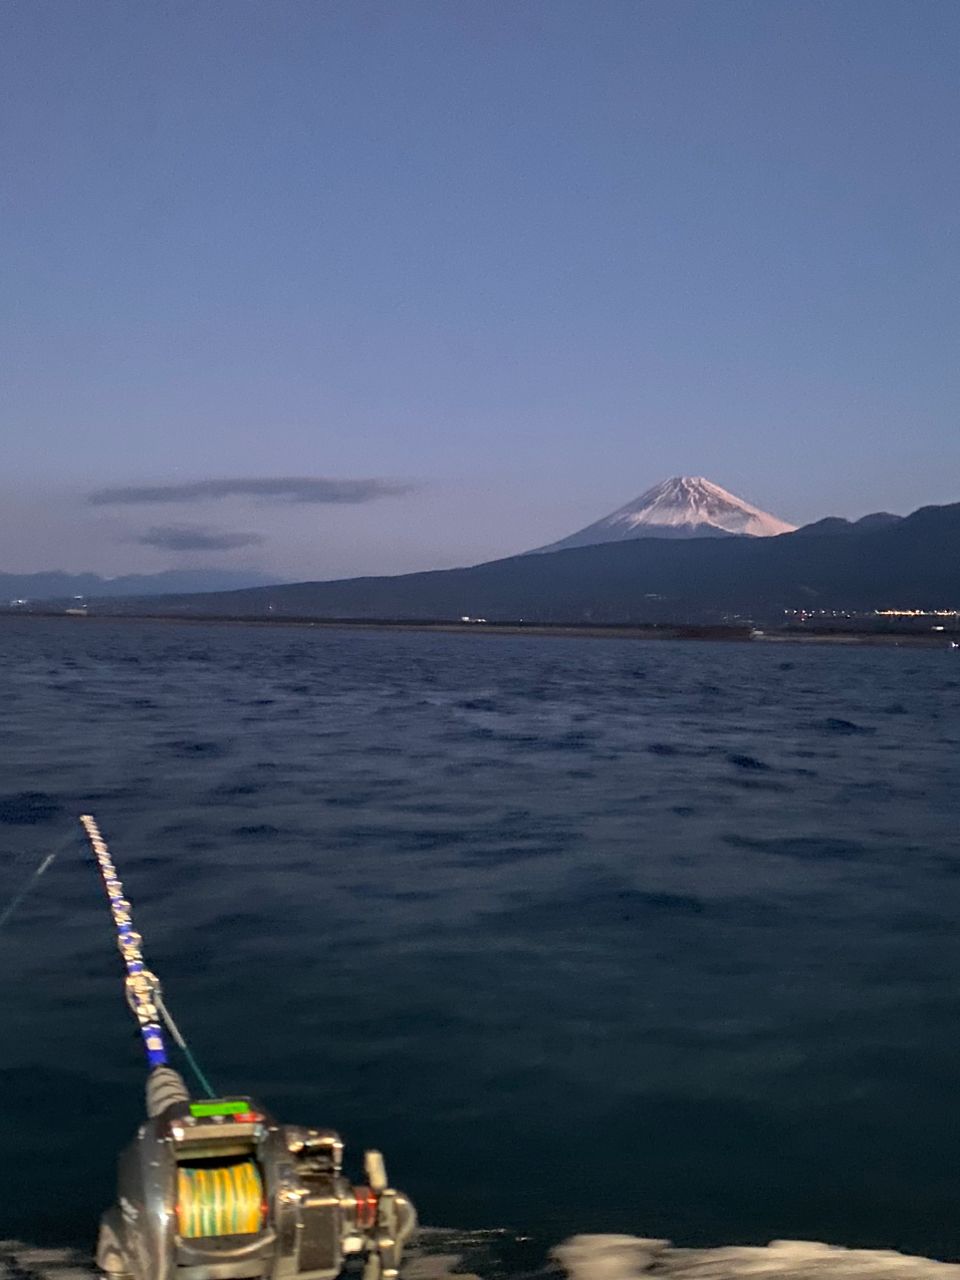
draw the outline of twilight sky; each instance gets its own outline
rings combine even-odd
[[[452,565],[512,553],[562,537],[675,472],[702,474],[789,521],[960,500],[960,4],[952,0],[141,0],[5,0],[0,7],[0,570],[87,569],[110,573],[204,564],[257,567],[284,577],[324,577]]]

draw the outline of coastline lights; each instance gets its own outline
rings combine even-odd
[[[889,609],[881,610],[874,610],[875,615],[881,617],[954,618],[960,618],[960,610],[954,609]]]
[[[923,609],[919,608],[905,609],[876,609],[864,611],[821,608],[804,608],[800,609],[787,609],[783,611],[785,617],[804,620],[808,618],[834,618],[861,619],[878,618],[943,619],[960,620],[960,609]]]

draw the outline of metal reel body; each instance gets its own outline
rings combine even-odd
[[[342,1175],[342,1142],[334,1132],[279,1125],[250,1099],[230,1100],[233,1113],[196,1117],[190,1111],[208,1108],[178,1101],[144,1124],[118,1162],[118,1202],[102,1218],[97,1254],[98,1267],[117,1280],[335,1280],[349,1256],[365,1257],[367,1279],[396,1276],[403,1244],[412,1235],[417,1219],[408,1198],[386,1187],[355,1187]]]

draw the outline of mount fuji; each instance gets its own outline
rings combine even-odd
[[[561,540],[536,549],[535,553],[552,552],[578,547],[643,538],[691,538],[735,536],[770,537],[795,531],[795,526],[755,507],[703,477],[677,476],[662,481],[631,502],[583,529]]]

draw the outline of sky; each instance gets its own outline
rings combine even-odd
[[[40,0],[3,0],[0,24],[0,571],[150,572],[177,566],[253,567],[283,578],[322,578],[467,564],[551,542],[603,515],[670,474],[701,474],[792,523],[960,500],[960,5],[954,0]]]

